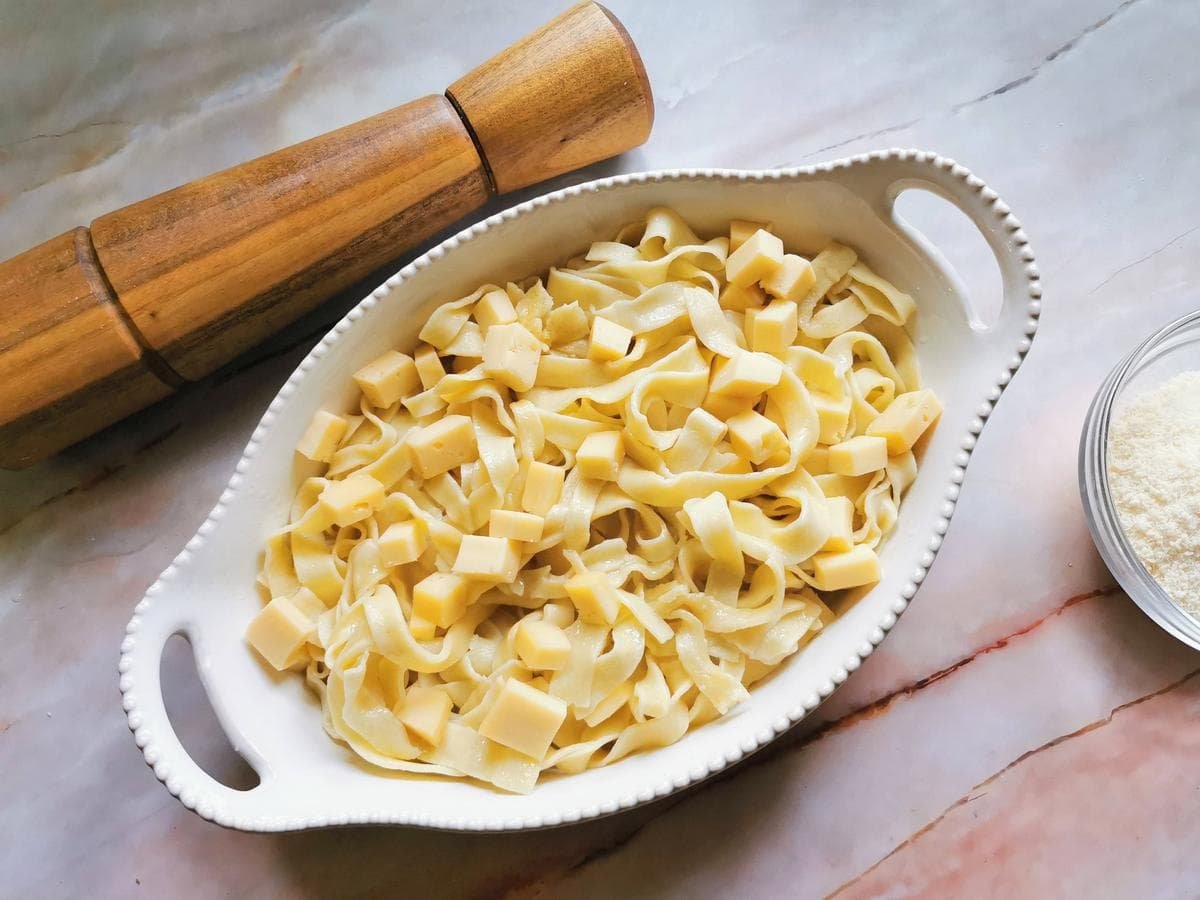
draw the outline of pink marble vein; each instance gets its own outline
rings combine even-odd
[[[841,898],[979,896],[1150,896],[1194,889],[1200,882],[1196,813],[1200,784],[1200,680],[1190,675],[1185,681],[1115,711],[1112,718],[1065,737],[1039,752],[1036,765],[1016,765],[989,778],[862,876],[851,881],[834,896]]]
[[[765,762],[752,759],[740,774],[703,789],[648,825],[619,851],[527,889],[521,897],[689,896],[777,896],[785,886],[797,896],[824,895],[865,872],[992,775],[1020,759],[1014,770],[1032,771],[1043,765],[1041,753],[1026,754],[1071,732],[1104,721],[1115,707],[1171,685],[1198,667],[1196,655],[1164,636],[1119,593],[1081,601],[995,652],[985,653],[916,693],[900,696],[875,715],[783,750],[769,751]],[[1093,787],[1080,780],[1059,801],[1064,810]],[[1042,686],[1037,690],[1012,691],[1015,683]],[[1118,817],[1106,820],[1110,828],[1122,828]],[[1200,838],[1200,819],[1192,827]]]
[[[1193,671],[1199,657],[1164,636],[1118,593],[1063,603],[1109,583],[1086,534],[1074,484],[1077,430],[1095,385],[1138,337],[1196,306],[1200,264],[1195,198],[1200,185],[1199,67],[1193,64],[1200,28],[1194,5],[1140,0],[1072,0],[1060,4],[910,3],[901,18],[885,4],[762,4],[755,15],[723,17],[720,3],[684,17],[668,5],[610,2],[641,46],[660,102],[653,140],[638,152],[587,174],[677,166],[803,164],[892,145],[929,147],[962,160],[995,186],[1020,215],[1039,257],[1047,292],[1038,343],[994,414],[974,455],[953,526],[932,574],[892,635],[824,709],[816,720],[724,778],[646,809],[564,830],[515,836],[459,836],[367,827],[296,835],[239,835],[202,822],[166,793],[142,762],[121,716],[114,669],[123,627],[137,598],[181,547],[216,499],[258,417],[302,351],[209,381],[30,471],[0,475],[0,895],[118,897],[794,897],[845,889],[849,895],[1175,896],[1197,892],[1196,680],[1139,703]],[[473,28],[461,28],[459,9],[438,0],[376,5],[349,0],[118,4],[79,18],[73,0],[43,0],[5,15],[0,50],[13,75],[1,81],[0,157],[0,256],[174,184],[438,89],[563,3],[471,4]],[[239,768],[204,725],[196,691],[178,693],[184,737],[219,775]],[[313,332],[334,313],[327,309],[292,334]],[[396,52],[396,34],[419,51]],[[953,236],[942,247],[958,263]]]

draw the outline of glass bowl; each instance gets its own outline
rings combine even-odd
[[[1081,497],[1088,525],[1097,548],[1110,571],[1130,598],[1162,628],[1188,645],[1200,650],[1200,622],[1174,602],[1141,562],[1123,530],[1110,492],[1108,478],[1108,441],[1110,421],[1123,410],[1126,402],[1178,374],[1190,370],[1200,370],[1200,310],[1174,321],[1147,338],[1115,367],[1102,384],[1088,411],[1080,441],[1079,474]]]

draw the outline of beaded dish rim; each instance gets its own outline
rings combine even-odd
[[[1021,224],[995,192],[958,162],[931,152],[899,148],[867,153],[815,165],[766,170],[707,168],[672,169],[617,175],[558,190],[521,203],[461,230],[392,275],[345,315],[312,349],[273,399],[253,433],[223,494],[195,535],[144,594],[126,628],[119,665],[119,683],[128,724],[148,765],[172,795],[205,819],[239,830],[273,832],[356,824],[396,824],[451,831],[492,832],[540,829],[594,818],[648,803],[716,774],[758,750],[803,719],[839,687],[879,645],[909,605],[939,551],[957,502],[971,453],[989,415],[1028,352],[1039,322],[1042,292],[1040,274]],[[765,182],[830,173],[887,160],[917,162],[940,169],[971,190],[1001,225],[1008,251],[1023,267],[1027,305],[1023,334],[1005,368],[999,373],[961,439],[932,535],[916,568],[863,642],[830,673],[821,686],[768,726],[729,745],[722,755],[661,779],[656,787],[552,814],[483,819],[471,816],[418,814],[399,809],[349,811],[343,814],[299,818],[233,815],[211,796],[211,788],[175,771],[144,718],[133,676],[134,653],[145,614],[215,527],[240,488],[248,464],[259,452],[261,441],[305,375],[360,318],[407,279],[492,228],[543,207],[576,197],[645,182],[736,180]]]

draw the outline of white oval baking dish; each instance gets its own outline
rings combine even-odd
[[[810,167],[764,171],[670,170],[605,178],[539,197],[465,229],[404,268],[364,299],[310,352],[270,405],[212,514],[137,605],[121,649],[120,686],[130,728],[154,773],[183,804],[208,820],[243,830],[280,831],[354,823],[391,823],[452,830],[519,830],[575,822],[645,803],[709,776],[762,747],[820,705],[879,644],[915,595],[943,540],[972,450],[991,410],[1030,347],[1040,311],[1041,284],[1032,252],[1018,222],[998,196],[965,168],[933,153],[893,149]],[[353,390],[350,373],[385,349],[412,343],[429,307],[483,283],[535,274],[657,205],[671,205],[701,232],[718,230],[733,217],[772,222],[789,247],[804,250],[830,236],[854,245],[879,273],[913,294],[919,308],[916,339],[925,377],[946,405],[894,532],[882,550],[884,579],[728,716],[700,728],[673,745],[577,775],[547,778],[528,796],[507,795],[466,781],[388,773],[367,766],[323,733],[319,705],[298,676],[269,672],[243,642],[244,628],[261,606],[254,584],[264,537],[285,520],[296,482],[292,451],[315,410],[350,406]],[[202,681],[228,737],[262,781],[250,791],[231,790],[212,779],[188,756],[168,722],[160,689],[160,657],[166,639],[179,632],[191,641]],[[972,320],[962,287],[934,248],[893,214],[893,200],[909,187],[933,191],[961,209],[981,231],[998,260],[1003,286],[1003,309],[990,328]]]

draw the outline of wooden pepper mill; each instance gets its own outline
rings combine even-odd
[[[432,95],[109,213],[0,264],[0,467],[19,468],[46,457],[213,371],[338,292],[498,194],[514,190],[628,150],[646,141],[653,121],[653,98],[643,64],[625,28],[601,5],[582,2],[452,84],[444,96]]]

